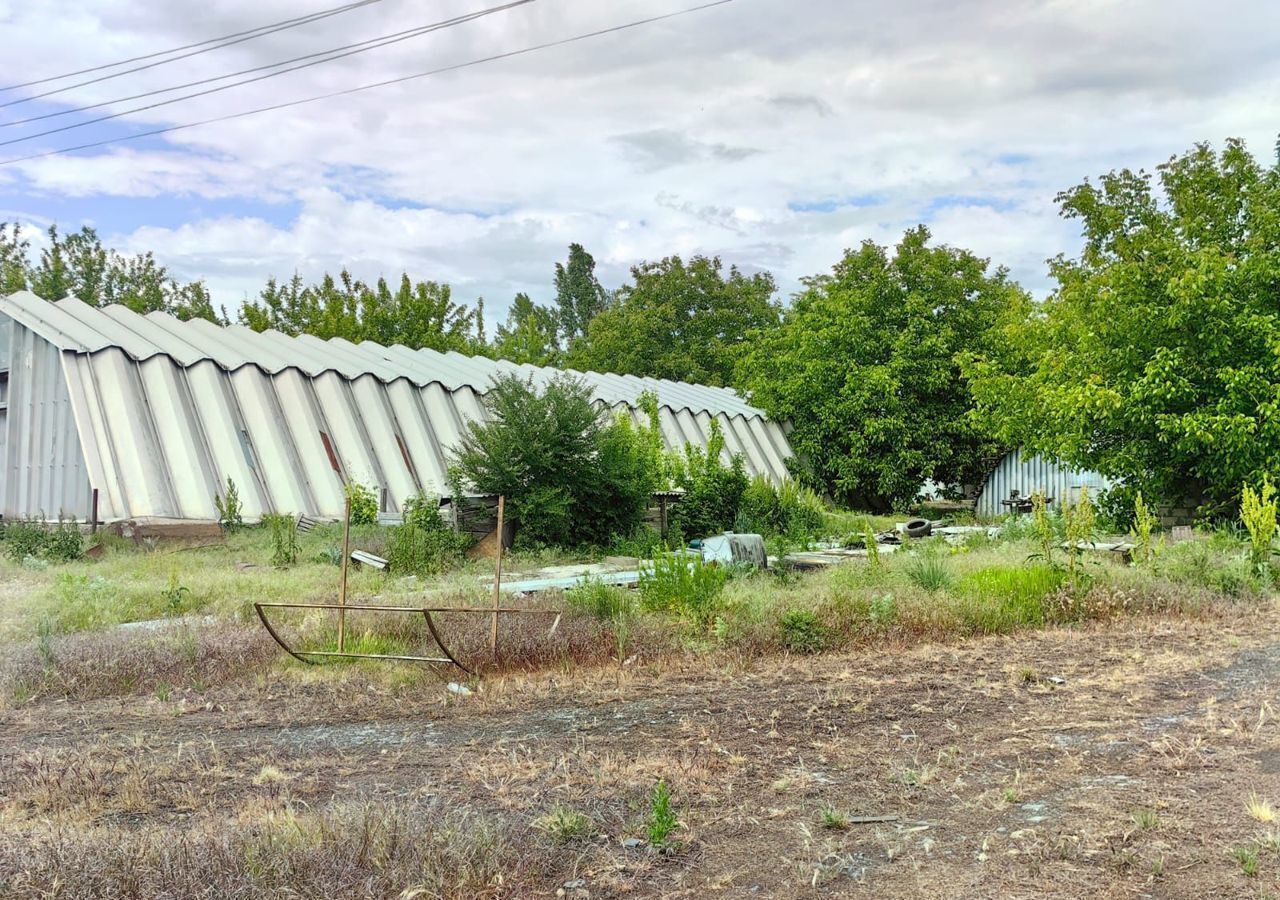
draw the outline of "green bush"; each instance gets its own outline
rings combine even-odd
[[[688,538],[699,538],[729,530],[735,526],[748,482],[741,456],[734,456],[730,465],[725,465],[720,458],[725,446],[722,430],[718,420],[711,421],[711,433],[706,450],[690,445],[686,446],[684,459],[677,467],[675,483],[686,492],[671,515],[672,527]]]
[[[15,561],[20,563],[29,558],[50,562],[69,562],[79,559],[83,554],[83,537],[75,522],[59,521],[55,528],[36,521],[22,520],[8,523],[3,534],[6,554]]]
[[[379,501],[374,489],[358,482],[349,482],[345,488],[346,497],[350,500],[350,522],[352,526],[376,525],[379,511]]]
[[[700,557],[681,554],[661,554],[655,558],[652,570],[641,568],[639,582],[642,604],[649,610],[673,610],[685,616],[701,627],[706,627],[713,621],[720,607],[720,598],[729,574],[720,567],[704,563]]]
[[[780,623],[783,644],[786,648],[797,653],[816,653],[826,646],[829,635],[828,630],[820,620],[816,612],[809,609],[792,607],[783,614]]]
[[[894,624],[898,618],[898,607],[895,599],[890,593],[875,597],[870,603],[868,609],[868,619],[873,626],[882,629],[886,629]]]
[[[386,549],[389,571],[398,575],[432,576],[447,571],[461,562],[466,543],[466,539],[454,532],[435,514],[433,526],[431,517],[421,516],[392,528],[388,537]]]
[[[455,451],[457,476],[479,492],[506,496],[507,514],[517,526],[523,545],[602,546],[614,535],[629,535],[640,524],[652,493],[661,485],[660,457],[653,451],[657,425],[635,426],[626,415],[610,418],[595,404],[592,388],[583,380],[561,373],[540,389],[514,375],[496,377],[484,398],[487,419],[473,421]]]
[[[1141,491],[1129,484],[1119,483],[1099,492],[1096,503],[1098,524],[1103,532],[1110,534],[1126,534],[1135,528],[1135,503],[1141,496]]]
[[[762,534],[767,537],[781,535],[800,541],[816,538],[825,530],[826,507],[814,491],[789,478],[777,489],[767,478],[757,475],[749,483],[743,493],[734,527],[741,532]]]

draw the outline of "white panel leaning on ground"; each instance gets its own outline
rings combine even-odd
[[[228,476],[237,484],[247,520],[272,511],[331,517],[342,514],[344,479],[384,489],[390,511],[419,491],[446,493],[448,455],[469,421],[484,415],[481,398],[494,375],[512,372],[540,384],[559,370],[446,352],[261,332],[237,325],[222,327],[202,320],[182,321],[161,312],[141,315],[121,306],[94,308],[70,297],[52,304],[26,291],[0,298],[0,510],[5,517],[88,518],[93,490],[98,490],[99,519],[216,520],[214,496]],[[733,390],[631,376],[573,372],[591,384],[598,402],[645,421],[635,404],[644,390],[657,394],[662,437],[669,449],[707,445],[713,417],[721,423],[728,454],[741,454],[748,474],[782,481],[792,452],[784,425],[772,421]]]

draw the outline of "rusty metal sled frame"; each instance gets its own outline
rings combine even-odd
[[[502,542],[505,499],[499,496],[497,522],[498,544],[492,607],[427,607],[350,604],[346,602],[348,566],[350,555],[350,498],[346,502],[339,597],[338,603],[276,602],[254,602],[254,608],[266,631],[286,653],[309,666],[325,658],[365,659],[451,665],[469,674],[476,673],[457,659],[444,642],[432,614],[449,613],[481,614],[492,617],[490,641],[494,662],[498,659],[499,616],[503,614],[551,614],[557,616],[552,631],[559,624],[560,610],[550,609],[502,607],[500,601],[503,547]],[[360,653],[346,650],[346,615],[347,611],[423,615],[429,634],[443,655],[439,657],[412,655]],[[291,647],[273,626],[265,613],[265,609],[331,610],[337,612],[337,650],[297,650]]]

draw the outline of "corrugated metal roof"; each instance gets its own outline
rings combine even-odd
[[[436,382],[453,391],[464,385],[483,392],[496,374],[516,373],[541,383],[561,370],[425,349],[413,350],[397,344],[389,348],[370,340],[356,344],[337,337],[326,341],[307,335],[294,337],[270,330],[259,333],[240,325],[221,327],[199,319],[184,322],[158,311],[143,316],[119,305],[97,309],[70,297],[52,304],[28,292],[18,292],[0,300],[0,310],[64,351],[92,354],[115,346],[139,363],[162,354],[186,367],[210,359],[229,372],[251,364],[270,374],[294,367],[313,377],[332,370],[349,379],[370,374],[387,383],[403,377],[421,386]],[[697,412],[764,417],[764,413],[748,403],[733,390],[666,380],[564,369],[587,380],[605,404],[634,403],[642,391],[654,391],[660,405]]]
[[[74,415],[73,431],[52,446],[64,448],[65,463],[15,459],[22,448],[9,441],[7,472],[3,501],[4,515],[88,515],[88,485],[99,490],[102,520],[144,517],[214,519],[213,495],[230,475],[238,485],[248,518],[274,511],[336,517],[342,510],[344,481],[355,481],[385,489],[392,510],[418,490],[444,492],[450,455],[469,422],[484,416],[481,399],[493,375],[512,371],[542,384],[558,371],[459,354],[254,331],[241,326],[220,327],[201,320],[183,322],[162,313],[140,315],[119,306],[96,309],[71,298],[54,304],[24,292],[0,299],[0,314],[16,323],[14,340],[34,348],[33,337],[60,360],[64,382],[43,385],[50,402],[64,402]],[[783,424],[773,422],[731,390],[629,376],[575,372],[586,380],[601,403],[639,418],[634,404],[644,389],[658,395],[661,432],[668,449],[707,445],[714,417],[725,434],[726,454],[741,452],[747,472],[778,481],[786,477],[791,450]],[[19,497],[59,498],[61,510],[28,508]],[[37,375],[15,359],[11,376],[18,384]],[[19,417],[9,416],[10,437]],[[69,467],[81,455],[83,468]]]

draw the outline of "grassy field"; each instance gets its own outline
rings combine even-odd
[[[1135,568],[1105,553],[1087,553],[1071,568],[1012,528],[952,545],[937,539],[818,572],[739,575],[688,598],[599,587],[525,600],[565,611],[553,630],[540,615],[503,628],[503,660],[460,694],[443,688],[462,674],[380,662],[306,667],[284,656],[251,616],[253,600],[332,600],[338,590],[332,531],[304,536],[299,564],[276,570],[259,529],[202,548],[108,546],[100,560],[46,566],[0,565],[0,885],[4,896],[246,897],[268,895],[380,897],[673,896],[1267,896],[1280,890],[1280,841],[1271,804],[1280,803],[1280,742],[1273,705],[1280,678],[1279,612],[1269,585],[1249,570],[1239,538],[1223,532],[1167,548],[1151,564]],[[486,604],[489,563],[474,563],[430,581],[353,571],[352,601],[419,604],[424,593],[452,604]],[[352,615],[352,639],[367,650],[427,649],[420,623]],[[487,620],[461,615],[442,622],[446,643],[467,659],[486,662]],[[291,638],[315,647],[334,637],[325,613],[285,621]],[[511,559],[513,573],[569,558],[543,554]],[[369,529],[355,542],[377,553],[384,534]]]

